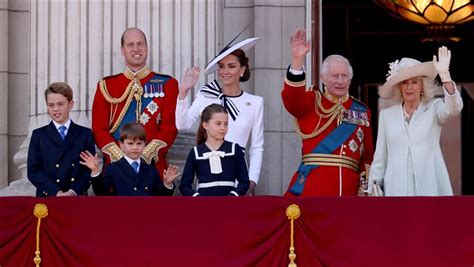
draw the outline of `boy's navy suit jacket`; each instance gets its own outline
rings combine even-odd
[[[155,167],[147,163],[143,160],[140,161],[140,168],[137,174],[124,156],[121,159],[108,165],[105,169],[102,179],[100,176],[93,178],[94,192],[98,195],[107,195],[109,194],[123,196],[172,196],[174,192],[174,184],[172,189],[166,188],[161,180],[158,172]]]
[[[56,196],[57,192],[61,190],[65,192],[70,189],[74,190],[77,195],[85,195],[91,183],[91,174],[90,169],[80,163],[80,152],[87,150],[93,155],[95,155],[95,145],[91,129],[75,124],[72,120],[64,142],[52,121],[47,125],[34,130],[32,134],[28,153],[27,166],[27,172],[28,178],[37,189],[36,196],[45,197]]]

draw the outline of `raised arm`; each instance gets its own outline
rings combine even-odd
[[[303,29],[298,29],[290,38],[290,43],[292,51],[292,58],[291,69],[296,70],[298,71],[303,69],[303,67],[306,55],[308,54],[311,48],[311,41],[306,39],[306,31]]]
[[[445,94],[444,103],[437,105],[436,113],[439,123],[442,124],[451,118],[459,114],[462,110],[463,104],[461,97],[459,93],[456,89],[456,85],[452,80],[450,75],[449,68],[451,56],[451,52],[444,45],[438,49],[438,58],[435,54],[433,57],[433,63],[438,73],[443,84]]]
[[[184,77],[182,79],[179,91],[179,96],[178,96],[175,114],[176,126],[178,130],[190,129],[195,121],[196,121],[200,118],[200,114],[203,108],[201,101],[196,98],[191,106],[189,106],[188,99],[189,91],[196,83],[198,79],[200,71],[200,68],[195,66],[195,67],[186,70]]]
[[[179,100],[184,100],[187,96],[189,92],[190,89],[194,87],[199,77],[200,69],[198,66],[195,66],[190,69],[186,69],[185,73],[180,83],[179,92]]]
[[[304,68],[304,61],[307,54],[310,50],[311,44],[310,40],[306,40],[306,31],[303,29],[298,29],[290,38],[290,43],[292,51],[292,62],[288,69],[286,76],[282,93],[282,97],[283,103],[288,112],[297,118],[305,116],[307,112],[312,111],[308,108],[314,106],[314,92],[306,92],[306,84]]]

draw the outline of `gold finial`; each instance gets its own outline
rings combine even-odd
[[[36,249],[35,253],[34,262],[36,267],[40,267],[41,260],[40,256],[39,241],[40,231],[41,219],[47,217],[48,215],[48,209],[46,205],[41,203],[39,203],[35,205],[33,213],[38,219],[37,225],[36,236]]]
[[[299,206],[295,204],[291,204],[293,205],[288,206],[286,210],[286,214],[289,220],[291,220],[290,222],[291,226],[290,231],[291,229],[290,238],[290,251],[289,256],[290,262],[288,266],[289,267],[297,267],[296,263],[294,262],[296,258],[294,243],[294,220],[298,219],[300,217],[301,213]]]
[[[288,219],[293,219],[291,220],[298,219],[300,215],[300,210],[298,205],[294,204],[288,206],[286,212],[286,216],[287,214]]]
[[[41,203],[35,205],[33,213],[38,218],[43,218],[47,216],[48,214],[48,209],[46,205]]]

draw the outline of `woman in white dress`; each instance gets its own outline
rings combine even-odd
[[[445,47],[440,47],[438,53],[438,59],[433,55],[433,62],[426,62],[422,63],[414,59],[406,58],[390,63],[390,69],[387,80],[379,92],[382,98],[392,99],[395,104],[381,111],[379,117],[379,123],[376,149],[373,162],[370,168],[368,190],[370,195],[382,187],[386,196],[440,196],[453,194],[448,172],[444,160],[440,146],[440,135],[443,124],[460,113],[463,106],[462,100],[455,84],[451,79],[449,69],[451,55],[449,50]],[[437,87],[434,80],[438,73],[443,85],[444,98],[434,98],[434,94]]]
[[[231,47],[227,47],[223,50],[211,61],[206,68],[205,75],[216,71],[220,80],[220,84],[215,80],[202,88],[197,94],[191,106],[188,100],[190,90],[196,82],[200,71],[198,67],[186,70],[185,75],[180,84],[180,90],[177,102],[176,111],[176,126],[178,130],[188,129],[192,127],[194,123],[200,119],[201,113],[208,105],[215,103],[223,105],[226,109],[229,115],[228,133],[226,135],[226,140],[237,143],[242,147],[246,148],[250,138],[250,143],[248,147],[249,161],[249,171],[250,185],[246,195],[253,195],[259,178],[262,163],[264,136],[263,133],[263,98],[247,93],[241,89],[241,82],[248,81],[250,77],[249,60],[245,54],[244,50],[254,46],[260,37],[243,40]]]

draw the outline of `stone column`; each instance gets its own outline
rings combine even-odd
[[[8,137],[7,133],[8,121],[8,54],[8,38],[1,38],[0,41],[0,62],[0,188],[5,187],[8,183]],[[0,1],[0,36],[8,36],[8,1]]]
[[[0,53],[0,66],[6,66],[2,64],[7,62],[7,72],[1,72],[5,69],[0,67],[2,78],[7,77],[9,83],[4,83],[5,87],[2,86],[0,101],[0,107],[1,148],[1,165],[8,166],[0,176],[1,182],[0,189],[8,184],[17,184],[19,179],[20,173],[15,167],[13,155],[18,149],[27,133],[28,117],[27,109],[29,101],[28,85],[29,73],[29,31],[30,27],[29,16],[29,9],[30,3],[26,1],[11,1],[2,1],[0,11],[2,21],[0,24],[2,36],[0,40],[2,49]],[[20,186],[16,192],[24,192],[28,195],[29,190]],[[5,190],[0,190],[0,195],[4,195]],[[3,14],[9,14],[5,18]]]
[[[306,28],[308,33],[311,33],[310,23],[307,27],[307,9],[311,7],[310,1],[302,0],[293,1],[281,0],[255,0],[255,35],[263,37],[261,41],[255,48],[255,94],[262,96],[265,102],[264,122],[265,139],[262,172],[257,190],[257,194],[281,195],[285,192],[291,177],[296,170],[301,157],[301,142],[299,137],[295,132],[293,118],[282,105],[281,92],[287,68],[291,61],[291,49],[289,43],[289,37],[297,28]]]
[[[90,127],[91,107],[99,78],[124,71],[124,61],[120,51],[120,38],[123,31],[130,27],[139,27],[144,31],[148,39],[149,53],[149,65],[154,71],[175,76],[179,81],[186,68],[196,65],[205,66],[208,59],[213,58],[217,45],[217,36],[219,25],[215,22],[220,1],[211,0],[205,1],[137,1],[133,0],[117,1],[99,0],[95,1],[31,1],[30,6],[30,56],[29,109],[28,134],[15,157],[15,163],[20,169],[22,182],[27,182],[26,171],[26,161],[29,141],[32,130],[49,123],[43,92],[51,82],[62,81],[69,83],[74,91],[75,105],[70,117],[79,124]],[[190,149],[188,134],[179,135],[169,155],[181,157],[181,153],[173,151],[174,147],[181,149],[187,145]],[[0,54],[0,75],[3,70],[3,54]],[[181,163],[182,158],[169,158],[172,163]],[[207,80],[202,76],[197,87],[203,85]],[[0,21],[4,20],[5,16],[0,6]],[[0,125],[6,127],[7,123],[0,116]],[[1,23],[0,29],[6,28],[8,23]],[[0,128],[0,138],[4,138],[3,128]],[[6,82],[2,77],[0,76],[0,82]],[[0,148],[4,141],[0,139]],[[6,49],[0,52],[7,54]],[[7,90],[1,90],[2,95]],[[1,109],[7,106],[2,104]],[[6,99],[0,95],[0,99]]]

